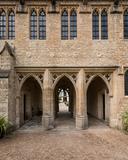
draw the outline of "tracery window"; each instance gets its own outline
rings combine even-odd
[[[41,11],[39,15],[39,39],[46,39],[46,15],[44,11]]]
[[[37,14],[35,10],[32,10],[30,17],[30,39],[37,39]]]
[[[14,39],[15,37],[15,14],[12,10],[10,13],[9,11],[8,20],[8,38],[10,39]]]
[[[128,69],[125,73],[125,95],[128,95]]]
[[[75,10],[73,10],[72,12],[71,10],[70,19],[70,39],[73,39],[77,37],[77,14]]]
[[[67,40],[68,38],[68,13],[65,9],[62,13],[61,18],[61,39],[63,40]]]
[[[6,39],[6,14],[4,10],[3,9],[0,13],[0,39]]]
[[[101,39],[108,39],[108,18],[107,11],[103,10],[101,14]]]
[[[99,14],[97,10],[94,10],[92,16],[92,24],[93,36],[92,34],[93,38],[94,39],[99,39]]]
[[[128,39],[128,8],[126,11],[125,9],[124,16],[124,39]]]

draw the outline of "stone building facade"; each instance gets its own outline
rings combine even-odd
[[[5,33],[4,38],[1,36],[0,45],[0,115],[6,115],[8,118],[17,128],[24,124],[26,119],[27,120],[31,119],[34,114],[42,114],[42,126],[46,129],[53,127],[56,116],[58,101],[57,102],[58,90],[61,88],[69,90],[70,103],[70,110],[73,114],[75,121],[76,128],[80,129],[84,129],[88,127],[88,114],[90,114],[97,118],[105,121],[112,127],[116,127],[121,128],[121,113],[128,104],[128,98],[125,92],[126,85],[125,78],[128,66],[128,42],[127,35],[124,39],[124,14],[128,7],[128,1],[126,0],[119,1],[109,0],[95,1],[97,0],[58,0],[54,1],[48,0],[27,0],[23,1],[15,0],[0,0],[0,13],[4,12],[6,16]],[[46,31],[44,39],[39,39],[39,34],[35,39],[30,38],[31,22],[31,11],[34,10],[37,14],[37,35],[39,31],[39,26],[38,18],[40,10],[45,11],[45,26]],[[68,36],[66,39],[62,39],[62,12],[65,10],[68,14]],[[73,9],[77,16],[77,32],[74,38],[71,38],[70,16]],[[102,38],[102,34],[101,14],[104,9],[107,13],[107,30],[108,34],[106,38]],[[99,37],[93,37],[93,14],[94,10],[98,12],[98,17],[99,24],[97,32]],[[14,14],[15,26],[11,26],[15,28],[15,33],[9,37],[9,14],[11,10]],[[3,32],[2,28],[0,32]]]

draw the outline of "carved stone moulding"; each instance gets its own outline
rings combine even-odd
[[[43,85],[43,73],[31,73],[23,72],[21,73],[17,73],[17,78],[20,84],[24,79],[30,78],[28,77],[33,77],[37,78]]]
[[[71,77],[74,81],[76,84],[77,77],[77,73],[73,72],[75,73],[69,72],[71,73],[67,72],[54,72],[56,73],[52,73],[52,77],[53,83],[57,80],[56,79],[60,77],[61,76],[67,76]]]
[[[109,83],[111,81],[112,77],[112,73],[86,73],[86,84],[92,77],[96,76],[95,77],[99,76],[100,77],[104,77]]]

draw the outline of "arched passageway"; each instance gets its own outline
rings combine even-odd
[[[43,112],[42,109],[42,91],[40,86],[36,79],[32,78],[34,77],[29,77],[24,83],[21,89],[21,93],[19,94],[21,94],[20,109],[20,125],[22,125],[26,122],[30,120],[35,119],[33,120],[39,122],[41,121],[42,113]]]
[[[94,78],[91,82],[88,88],[87,93],[87,111],[89,119],[89,125],[94,125],[94,124],[96,125],[97,120],[102,120],[100,121],[107,122],[108,124],[109,120],[109,94],[108,96],[109,91],[107,86],[103,79],[100,77],[98,76]]]
[[[65,76],[61,78],[56,85],[55,89],[54,90],[54,116],[56,120],[58,126],[59,124],[61,125],[65,125],[66,123],[70,125],[72,121],[73,125],[75,124],[74,120],[75,116],[75,113],[76,95],[74,86],[70,80]],[[60,123],[61,121],[61,124]]]

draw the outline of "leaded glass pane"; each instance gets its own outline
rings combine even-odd
[[[8,38],[10,39],[14,39],[15,37],[15,15],[13,11],[9,13],[8,20]]]
[[[33,10],[30,17],[30,39],[37,39],[37,15],[35,11]]]
[[[127,39],[128,39],[128,11],[127,9],[124,13],[124,38]]]
[[[73,10],[71,13],[70,18],[70,39],[73,39],[77,37],[77,15],[76,11]]]
[[[61,16],[61,39],[63,40],[67,40],[68,38],[68,15],[67,11],[64,11]]]
[[[92,31],[93,29],[92,33],[93,31],[92,37],[93,35],[93,39],[99,39],[99,13],[96,11],[94,11],[92,17]]]
[[[101,14],[101,39],[108,39],[108,16],[106,11],[103,11]]]
[[[6,39],[6,14],[3,10],[0,14],[0,39]]]
[[[39,39],[45,40],[46,38],[46,15],[44,11],[41,11],[39,15]]]

